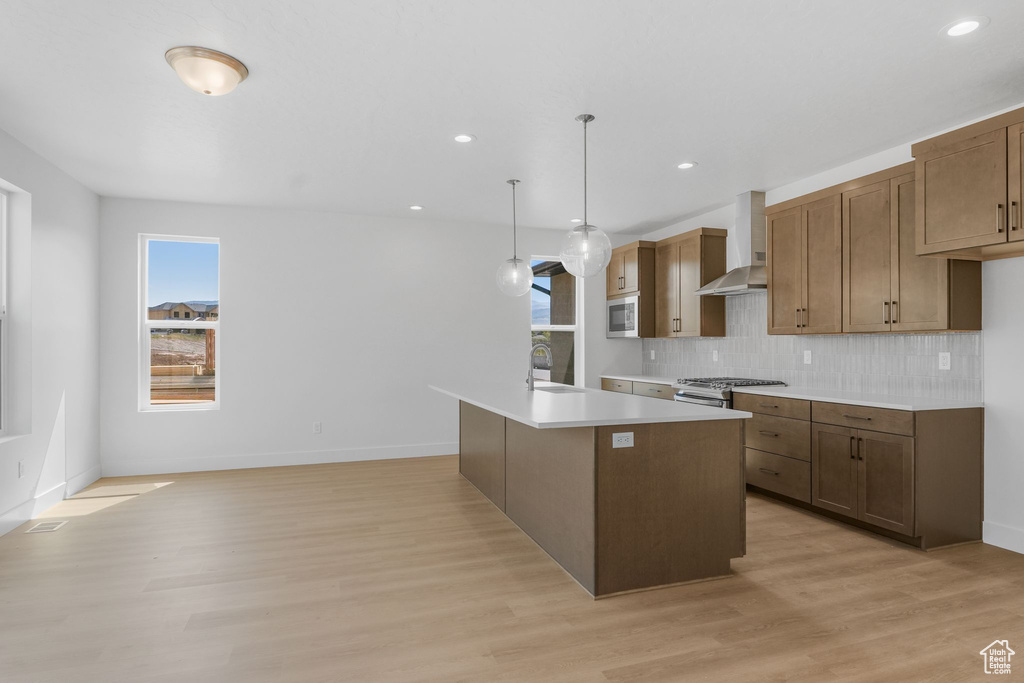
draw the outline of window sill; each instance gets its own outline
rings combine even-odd
[[[0,446],[22,439],[26,438],[31,435],[27,433],[23,433],[21,434],[17,434],[0,436]]]

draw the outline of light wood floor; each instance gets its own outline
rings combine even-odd
[[[458,474],[455,456],[434,458],[101,480],[56,513],[71,522],[57,533],[28,535],[15,531],[0,539],[0,681],[80,682],[459,681],[960,681],[985,679],[979,651],[998,637],[1024,653],[1024,556],[979,544],[926,554],[751,494],[748,500],[748,552],[726,579],[595,601]]]

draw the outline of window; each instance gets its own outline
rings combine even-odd
[[[574,386],[583,373],[577,370],[581,360],[577,357],[576,348],[578,325],[578,280],[565,270],[557,258],[534,257],[531,263],[534,274],[534,282],[531,294],[531,340],[534,347],[533,365],[535,378]]]
[[[217,367],[219,358],[219,320],[191,316],[191,311],[219,307],[219,240],[212,238],[176,237],[140,235],[140,269],[141,279],[139,408],[144,411],[157,410],[212,409],[219,407],[220,385]],[[176,320],[173,327],[168,327],[168,318]]]
[[[0,435],[6,434],[8,417],[7,402],[8,377],[7,372],[8,335],[7,324],[7,235],[8,199],[6,192],[0,191]]]

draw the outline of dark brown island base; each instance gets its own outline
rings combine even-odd
[[[595,598],[729,575],[731,559],[745,554],[745,519],[743,453],[743,423],[748,413],[593,390],[548,392],[538,383],[537,391],[479,388],[440,391],[460,400],[460,472],[543,549]]]

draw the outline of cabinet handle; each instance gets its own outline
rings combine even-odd
[[[841,415],[845,418],[852,419],[870,421],[873,419],[870,417],[865,417],[854,415],[846,414]]]
[[[890,307],[890,303],[887,301],[883,301],[883,322],[889,325],[890,321],[890,317],[889,313]]]
[[[796,328],[800,328],[800,309],[798,308],[799,309],[795,309],[795,316],[794,320],[795,320],[794,324]]]
[[[892,312],[891,323],[898,323],[898,301],[891,301],[892,308]]]
[[[856,459],[855,453],[855,449],[856,437],[851,435],[850,440],[850,457],[852,461]]]
[[[778,471],[774,471],[766,468],[761,467],[763,468],[759,468],[759,471],[763,473],[777,476],[779,473]]]
[[[857,447],[858,455],[858,460],[863,461],[862,446],[863,448],[863,438],[858,438],[858,449]]]
[[[759,404],[759,407],[763,408],[774,409],[778,409],[779,407],[778,405],[766,404],[761,403],[763,404]]]
[[[997,204],[996,208],[995,221],[998,234],[1003,232],[1003,224],[1002,220],[1003,206],[1002,204]]]
[[[807,325],[807,321],[808,317],[806,308],[801,308],[801,327],[806,329]]]
[[[777,438],[780,436],[779,433],[774,433],[762,430],[759,430],[759,434],[770,437]]]
[[[1010,201],[1010,230],[1012,231],[1017,229],[1017,218],[1016,214],[1017,204],[1015,201]]]

